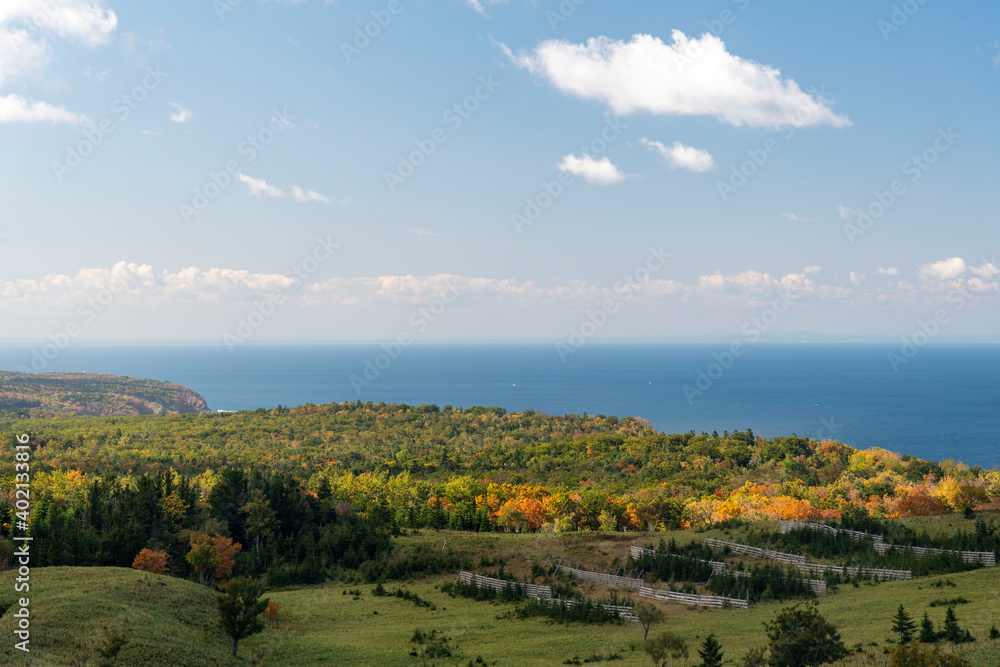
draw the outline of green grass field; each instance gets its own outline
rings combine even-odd
[[[414,629],[437,630],[451,638],[454,655],[425,664],[466,665],[480,657],[490,665],[559,665],[576,658],[620,656],[615,665],[650,665],[641,649],[642,629],[636,624],[596,626],[498,618],[512,607],[452,598],[437,588],[454,575],[386,585],[390,590],[400,586],[432,602],[437,609],[421,608],[403,599],[372,596],[372,586],[338,583],[273,591],[267,595],[281,606],[280,625],[241,643],[239,660],[229,657],[227,640],[217,628],[212,592],[194,583],[117,568],[40,568],[32,571],[32,653],[24,656],[13,649],[14,620],[9,613],[0,618],[0,664],[101,665],[100,651],[117,629],[128,640],[109,665],[215,665],[238,664],[310,665],[425,665],[410,654]],[[846,645],[863,650],[840,664],[872,667],[887,664],[885,650],[890,641],[891,617],[901,602],[918,621],[926,609],[937,626],[944,618],[945,608],[928,606],[936,599],[963,597],[969,602],[955,607],[961,625],[970,630],[978,642],[961,648],[975,665],[1000,666],[1000,641],[987,640],[989,626],[1000,623],[1000,568],[951,575],[875,585],[847,586],[819,600],[821,612],[840,629]],[[624,536],[470,534],[424,531],[400,539],[401,549],[424,544],[440,549],[444,544],[473,560],[505,556],[509,571],[525,571],[551,553],[602,566],[623,560],[630,538]],[[675,605],[663,606],[669,617],[659,628],[676,631],[688,639],[692,658],[688,664],[697,664],[696,645],[711,631],[717,635],[729,659],[739,658],[748,648],[765,644],[762,625],[784,604],[758,604],[749,610],[697,610]],[[12,571],[0,576],[0,609],[15,602]],[[702,537],[690,530],[672,534],[680,541]],[[924,522],[946,531],[948,517]],[[951,580],[955,586],[932,587],[937,579]],[[650,544],[650,538],[632,535],[636,543]],[[360,589],[360,599],[344,591]]]

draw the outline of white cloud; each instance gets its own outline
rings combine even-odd
[[[330,199],[320,193],[293,185],[286,190],[267,183],[264,179],[253,178],[241,173],[236,175],[236,179],[248,186],[249,195],[254,198],[285,198],[290,193],[292,198],[298,203],[331,203]]]
[[[1000,269],[993,262],[985,261],[980,267],[969,267],[973,274],[974,274],[980,278],[987,280],[996,277],[1000,274]]]
[[[919,272],[920,277],[925,280],[936,280],[945,281],[960,277],[965,274],[968,268],[964,260],[958,257],[952,258],[924,265],[920,267]]]
[[[816,284],[807,271],[777,276],[753,269],[733,274],[700,275],[689,283],[658,277],[636,285],[624,297],[611,286],[580,279],[564,279],[547,284],[504,278],[444,274],[422,275],[341,276],[303,282],[284,273],[257,272],[244,269],[187,267],[176,271],[158,270],[149,265],[122,261],[109,268],[83,268],[72,275],[52,274],[32,279],[0,280],[0,317],[35,319],[49,312],[67,314],[105,288],[115,295],[109,310],[122,311],[131,319],[164,312],[164,308],[178,307],[190,315],[192,307],[211,305],[213,314],[221,307],[246,308],[263,298],[282,293],[292,308],[360,307],[367,308],[400,305],[425,305],[455,285],[461,286],[462,303],[491,303],[514,307],[569,305],[576,309],[611,298],[653,305],[669,302],[720,305],[741,309],[767,307],[785,295],[802,304],[834,301],[853,306],[894,303],[909,306],[939,305],[945,292],[927,283],[920,288],[902,281],[875,288],[864,282],[864,277],[852,272],[850,286]],[[962,283],[967,292],[984,297],[1000,294],[1000,284],[975,276]],[[990,262],[976,269],[996,275],[1000,273]]]
[[[846,219],[852,216],[856,216],[858,213],[856,210],[846,206],[838,206],[838,214],[842,220]]]
[[[190,110],[183,107],[177,103],[171,103],[172,107],[176,108],[176,112],[169,115],[169,119],[173,122],[178,124],[182,124],[186,123],[194,117],[194,113]]]
[[[262,179],[256,179],[241,173],[236,175],[236,179],[248,186],[249,192],[249,196],[253,198],[284,198],[285,194],[281,189],[269,184]]]
[[[586,154],[578,156],[566,155],[558,166],[561,171],[568,172],[578,176],[582,176],[587,182],[599,185],[611,185],[625,180],[626,176],[612,163],[608,157],[603,157],[599,161]]]
[[[807,218],[801,217],[791,212],[782,212],[781,216],[787,220],[793,222],[817,222],[814,218]]]
[[[292,186],[291,191],[293,196],[296,201],[304,203],[312,202],[323,203],[331,203],[331,200],[325,196],[317,192],[310,190],[304,190],[298,186]]]
[[[652,141],[644,137],[639,142],[651,149],[656,151],[669,163],[672,168],[681,168],[696,172],[706,172],[712,170],[715,166],[714,158],[709,152],[684,145],[679,141],[675,141],[673,145],[669,147],[658,141]]]
[[[562,91],[583,98],[603,102],[620,115],[644,111],[656,114],[691,116],[708,115],[735,126],[769,127],[826,125],[844,127],[851,124],[849,119],[832,111],[827,100],[817,93],[805,92],[791,79],[783,78],[779,70],[728,53],[721,39],[706,33],[700,38],[690,38],[679,30],[673,30],[671,45],[651,35],[637,34],[628,42],[603,37],[593,38],[582,45],[555,39],[543,42],[530,53],[516,55],[503,46],[515,64],[545,79]]]
[[[19,95],[13,94],[0,97],[0,123],[8,122],[31,123],[39,122],[62,123],[73,125],[88,125],[92,122],[83,114],[72,112],[61,106],[54,106],[44,102],[29,100]]]
[[[59,0],[55,2],[44,0],[5,0],[0,6],[0,25],[12,24],[29,26],[33,29],[50,31],[65,39],[73,39],[91,47],[107,44],[117,25],[117,17],[114,12],[107,8],[103,0]]]
[[[36,77],[44,73],[51,59],[51,48],[44,36],[51,34],[92,47],[107,44],[117,25],[117,16],[105,6],[104,0],[61,0],[57,2],[41,0],[4,0],[0,5],[0,88],[11,81]],[[88,124],[89,120],[83,115],[46,102],[30,100],[20,95],[0,95],[0,122]],[[88,71],[86,76],[94,76]]]
[[[879,266],[876,270],[877,273],[881,275],[895,276],[898,275],[898,269],[891,267],[885,268]]]
[[[486,15],[486,13],[484,5],[489,6],[487,5],[503,4],[508,0],[464,0],[466,4],[481,14]]]
[[[803,269],[804,273],[808,275],[812,275],[820,272],[822,267],[815,265],[810,265]]]

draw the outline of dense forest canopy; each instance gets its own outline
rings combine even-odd
[[[96,477],[124,478],[147,474],[187,475],[207,495],[217,481],[218,471],[231,467],[283,474],[310,494],[328,490],[337,501],[362,512],[383,505],[405,526],[432,512],[435,523],[461,528],[514,530],[658,529],[738,518],[837,518],[860,511],[886,517],[934,514],[978,508],[1000,495],[1000,473],[949,461],[937,463],[879,449],[861,450],[839,443],[794,436],[765,439],[750,432],[665,434],[653,429],[646,420],[592,415],[551,416],[535,412],[509,413],[501,408],[389,405],[358,401],[234,413],[19,420],[1,423],[7,433],[29,430],[33,447],[33,483],[72,498]],[[13,434],[3,444],[12,452]]]

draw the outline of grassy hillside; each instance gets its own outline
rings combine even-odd
[[[234,664],[398,666],[424,664],[410,655],[414,630],[438,631],[449,637],[453,655],[426,664],[465,666],[480,657],[489,665],[557,665],[601,657],[623,667],[650,664],[641,647],[641,629],[636,625],[560,625],[540,619],[524,620],[503,617],[513,607],[450,597],[439,589],[453,574],[385,584],[390,590],[399,586],[433,603],[434,608],[419,607],[407,600],[372,595],[372,585],[335,583],[270,591],[267,595],[281,606],[280,626],[242,643],[239,661],[228,656],[226,640],[217,629],[211,591],[190,582],[115,568],[38,568],[32,572],[32,653],[24,663],[42,665],[100,665],[100,651],[115,629],[129,639],[110,665],[219,665]],[[940,598],[965,598],[968,602],[954,606],[960,622],[978,641],[960,648],[975,666],[1000,665],[1000,642],[987,639],[989,626],[1000,623],[1000,568],[876,585],[847,586],[819,600],[821,613],[836,625],[853,654],[840,667],[880,667],[887,664],[885,652],[891,641],[891,616],[901,602],[917,620],[926,611],[939,627],[945,608],[929,605]],[[531,565],[550,555],[568,557],[596,565],[612,565],[623,557],[630,541],[649,545],[655,538],[632,535],[485,534],[424,530],[399,539],[400,551],[424,545],[440,551],[443,544],[476,562],[503,560],[507,570],[525,576]],[[713,631],[731,660],[766,642],[762,626],[786,603],[761,603],[748,610],[702,610],[660,603],[669,618],[659,628],[678,632],[688,640],[694,664],[696,644]],[[703,539],[707,535],[739,539],[747,527],[728,531],[673,531],[666,536],[681,542]],[[12,572],[0,576],[0,608],[14,602]],[[928,527],[946,533],[960,519],[940,516]],[[14,661],[11,640],[0,645],[0,664]],[[0,617],[0,635],[12,637],[13,617]],[[587,594],[606,595],[609,591],[590,588]],[[932,584],[939,579],[952,582],[939,587]]]
[[[31,417],[106,416],[124,416],[162,414],[201,413],[209,411],[206,402],[200,395],[183,386],[158,381],[110,375],[78,373],[28,373],[0,371],[0,419]]]
[[[22,595],[14,592],[14,571],[9,571],[0,576],[0,608],[6,611],[0,619],[0,633],[5,639],[0,645],[0,664],[57,665],[99,665],[101,651],[118,632],[127,640],[110,664],[149,667],[164,665],[213,665],[246,664],[233,659],[228,651],[228,640],[218,628],[213,593],[206,588],[187,581],[120,568],[61,568],[33,568],[30,582],[31,634],[30,655],[13,649],[15,620],[6,610]],[[248,656],[252,651],[241,648],[241,655]]]

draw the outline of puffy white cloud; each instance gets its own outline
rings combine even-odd
[[[966,273],[968,268],[964,260],[958,257],[954,257],[949,259],[927,264],[921,266],[918,273],[921,278],[925,280],[934,280],[945,281],[960,277]]]
[[[0,122],[9,122],[32,123],[38,122],[59,123],[74,125],[89,125],[91,121],[85,115],[69,111],[65,107],[52,105],[45,102],[29,100],[17,94],[0,96]]]
[[[879,266],[876,270],[877,273],[881,275],[895,276],[898,275],[898,270],[894,267],[890,267],[884,268]]]
[[[55,2],[51,0],[5,0],[0,5],[0,25],[15,24],[29,26],[33,29],[50,31],[65,39],[73,39],[91,47],[107,44],[117,25],[117,17],[114,12],[107,8],[104,0],[59,0]]]
[[[696,172],[706,172],[715,168],[715,162],[713,156],[707,151],[684,145],[679,141],[675,141],[673,145],[669,147],[658,141],[652,141],[644,137],[640,140],[642,144],[653,150],[657,151],[661,156],[673,168],[681,168]]]
[[[248,186],[250,197],[257,198],[284,198],[285,194],[281,189],[269,184],[264,180],[250,177],[241,173],[236,175],[236,179]]]
[[[802,91],[795,81],[782,77],[780,70],[729,54],[720,38],[707,33],[700,38],[690,38],[679,30],[673,30],[670,45],[651,35],[636,34],[627,42],[604,37],[592,38],[582,45],[560,40],[544,41],[529,53],[515,54],[504,45],[502,50],[519,66],[548,81],[562,91],[582,98],[603,102],[620,115],[644,111],[656,114],[691,116],[708,115],[735,126],[776,127],[787,125],[798,127],[821,125],[844,127],[851,124],[847,117],[834,112],[821,94]]]
[[[688,283],[662,276],[631,285],[626,294],[609,284],[596,284],[582,279],[565,279],[547,285],[513,279],[447,274],[423,275],[342,276],[302,281],[286,273],[256,272],[244,269],[187,267],[177,270],[158,270],[148,265],[121,261],[109,268],[84,268],[72,275],[52,274],[38,278],[0,281],[0,317],[31,317],[46,312],[74,312],[79,305],[94,299],[105,290],[112,294],[113,308],[125,308],[135,313],[131,317],[168,308],[219,306],[246,307],[270,296],[282,293],[291,307],[305,309],[348,307],[374,308],[397,306],[422,306],[450,291],[460,291],[463,304],[502,304],[513,307],[563,306],[584,309],[610,298],[633,304],[653,304],[669,301],[738,307],[765,307],[781,296],[806,301],[838,301],[851,305],[864,304],[939,305],[945,292],[928,283],[919,288],[903,281],[870,287],[858,273],[851,273],[851,286],[816,284],[807,272],[776,275],[756,270],[702,275]],[[1000,293],[998,282],[974,275],[960,284],[965,292],[985,297]],[[989,262],[976,269],[996,277],[1000,272]]]
[[[4,0],[0,5],[0,88],[11,81],[41,75],[50,62],[51,50],[45,38],[47,33],[92,47],[107,44],[117,25],[117,17],[102,0]],[[34,123],[41,122],[81,125],[90,122],[83,115],[46,102],[30,100],[20,95],[0,95],[0,122]]]
[[[955,290],[962,292],[970,291],[979,294],[993,293],[1000,290],[1000,281],[993,281],[1000,275],[1000,271],[992,261],[983,260],[982,264],[978,266],[969,265],[965,260],[959,257],[955,257],[923,265],[918,269],[918,274],[922,281],[924,289],[938,293]]]
[[[1000,269],[992,262],[985,262],[981,266],[975,267],[970,267],[971,272],[980,278],[989,280],[1000,275]]]
[[[193,111],[185,108],[178,103],[171,103],[171,107],[175,107],[176,111],[168,116],[173,123],[180,124],[184,124],[191,120],[194,116]]]
[[[578,176],[582,176],[587,182],[599,185],[611,185],[625,180],[626,176],[612,163],[608,157],[604,157],[599,160],[595,160],[586,153],[579,156],[571,155],[566,155],[558,166],[561,171],[568,172]]]

